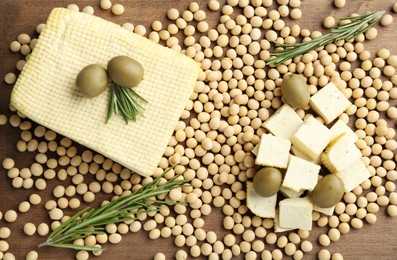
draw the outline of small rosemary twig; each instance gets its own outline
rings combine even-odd
[[[301,43],[289,44],[281,44],[274,41],[275,47],[281,47],[285,49],[280,50],[275,50],[271,52],[272,57],[265,63],[268,65],[272,65],[276,66],[296,57],[326,45],[332,42],[345,39],[350,40],[363,33],[369,28],[378,22],[383,15],[384,11],[380,11],[376,12],[370,12],[362,15],[347,17],[339,20],[349,20],[350,22],[339,26],[336,28],[330,30],[330,32],[321,36],[306,42]]]
[[[143,186],[128,196],[122,196],[98,208],[94,209],[87,207],[77,213],[63,223],[51,233],[46,241],[38,245],[39,248],[46,246],[66,248],[77,250],[97,251],[104,249],[98,247],[74,245],[73,241],[77,239],[84,238],[90,235],[100,234],[104,233],[104,225],[112,223],[118,223],[126,221],[135,220],[135,215],[143,212],[158,211],[161,204],[174,205],[179,202],[152,199],[156,196],[170,191],[175,188],[183,187],[188,184],[186,180],[180,178],[181,174],[175,176],[163,184],[160,183],[163,176],[173,168],[170,167],[160,176],[156,178],[151,182]]]
[[[121,114],[127,124],[130,121],[136,121],[137,117],[143,115],[144,109],[139,102],[135,99],[139,99],[147,104],[147,101],[135,91],[129,88],[125,88],[114,83],[111,83],[109,97],[107,118],[106,122],[109,121],[113,113],[117,115]]]

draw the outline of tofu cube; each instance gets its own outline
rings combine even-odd
[[[287,104],[282,105],[269,119],[264,122],[263,126],[273,134],[286,139],[290,139],[291,137],[296,131],[303,123],[303,120],[299,116],[294,110],[294,109]]]
[[[291,155],[290,154],[290,158],[287,170],[283,181],[282,186],[293,190],[299,192],[302,190],[307,190],[312,191],[316,185],[318,181],[318,176],[321,166],[295,156]]]
[[[343,180],[345,188],[345,192],[349,192],[351,191],[363,182],[368,179],[371,175],[369,171],[362,160],[358,159],[352,164],[348,167],[343,170],[336,173],[339,177]]]
[[[287,168],[289,157],[289,153],[291,145],[291,142],[287,139],[280,137],[274,136],[270,134],[263,134],[260,141],[259,148],[256,159],[255,163],[258,165],[275,167],[280,168]]]
[[[313,205],[311,201],[306,197],[304,198],[288,198],[283,200],[279,202],[279,223],[280,227],[285,228],[307,230],[312,230],[312,215]]]
[[[344,133],[351,138],[352,142],[355,143],[358,139],[357,135],[355,133],[345,122],[339,119],[338,119],[330,129],[332,135],[332,139],[334,139]]]
[[[351,103],[335,85],[334,83],[330,82],[311,97],[309,103],[312,109],[323,118],[326,124],[328,124],[334,120],[348,108]]]
[[[332,138],[330,130],[319,121],[313,117],[309,117],[301,126],[291,138],[291,143],[298,149],[308,156],[310,160],[314,160],[319,157]]]
[[[325,150],[321,157],[322,162],[326,168],[327,168],[333,173],[339,172],[347,168],[352,164],[362,157],[361,151],[357,147],[352,141],[350,137],[346,134],[342,134],[337,138],[333,140]]]
[[[251,211],[253,213],[257,216],[264,218],[275,218],[276,214],[276,210],[277,194],[274,195],[270,197],[263,197],[257,194],[254,189],[253,184],[252,182],[246,182],[247,188],[247,206]]]

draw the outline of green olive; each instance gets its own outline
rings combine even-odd
[[[119,85],[127,88],[131,88],[136,86],[140,83],[143,78],[144,74],[144,70],[141,64],[137,61],[127,56],[116,56],[109,61],[107,67],[108,74],[112,81]]]
[[[107,73],[105,69],[102,65],[98,64],[92,64],[83,68],[79,73],[76,79],[76,86],[81,92],[84,96],[90,98],[95,97],[102,93],[106,89],[108,85],[108,77]]]
[[[294,108],[303,108],[309,104],[310,96],[309,88],[308,87],[303,76],[296,74],[292,74],[285,77],[282,81],[281,86],[281,90],[282,96],[285,102],[289,105]]]
[[[328,174],[319,180],[316,186],[312,192],[312,197],[313,201],[318,207],[325,208],[331,207],[337,204],[342,198],[344,194],[344,184],[342,180],[338,176],[334,174]]]
[[[272,196],[278,192],[280,188],[282,181],[282,175],[280,171],[278,169],[270,167],[265,167],[256,172],[254,177],[253,180],[253,186],[256,193],[263,197],[268,197]]]

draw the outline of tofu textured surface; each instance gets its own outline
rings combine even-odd
[[[287,170],[283,181],[282,186],[293,190],[296,192],[300,192],[302,190],[307,190],[312,191],[316,185],[318,180],[318,176],[321,166],[318,165],[298,157],[290,155],[290,157]]]
[[[50,129],[102,154],[144,176],[152,175],[162,156],[186,103],[191,95],[200,70],[199,64],[184,55],[131,32],[116,24],[95,16],[62,8],[55,8],[51,13],[34,49],[13,90],[11,100],[13,106],[32,120]],[[134,90],[149,102],[143,105],[145,109],[144,115],[135,122],[126,123],[121,115],[114,115],[106,124],[109,90],[94,98],[86,98],[75,88],[75,79],[82,68],[90,64],[97,63],[105,66],[110,59],[119,55],[126,55],[140,62],[144,69],[144,79]]]
[[[258,165],[275,167],[282,168],[287,168],[289,157],[289,153],[291,146],[291,142],[287,139],[275,136],[271,134],[263,134],[260,141],[256,159],[255,163]]]
[[[331,140],[332,136],[330,130],[315,118],[310,116],[301,126],[291,138],[291,141],[294,146],[309,157],[312,160],[316,160],[321,154]]]
[[[282,105],[272,116],[264,122],[263,126],[276,136],[282,137],[286,139],[290,139],[291,137],[296,131],[303,123],[303,121],[295,111],[294,109],[287,104]]]

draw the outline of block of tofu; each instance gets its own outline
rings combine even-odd
[[[296,131],[303,123],[303,121],[294,110],[294,109],[287,104],[284,104],[268,119],[262,125],[274,135],[287,139],[290,139],[291,137]]]
[[[312,230],[312,218],[313,204],[309,198],[305,197],[306,198],[288,198],[283,200],[279,202],[279,223],[280,227],[285,228],[307,230]]]
[[[276,214],[276,212],[277,194],[274,195],[270,197],[263,197],[257,194],[254,189],[253,184],[253,183],[248,181],[246,182],[247,190],[247,206],[251,211],[253,213],[257,216],[264,218],[275,218]]]
[[[350,192],[351,191],[367,179],[372,176],[362,160],[358,159],[352,164],[348,167],[343,170],[336,173],[339,177],[343,180],[346,192]]]
[[[283,181],[282,186],[293,190],[299,192],[302,190],[307,190],[312,191],[316,185],[318,180],[318,176],[321,166],[300,158],[290,154],[290,157],[286,173]]]
[[[17,81],[12,93],[11,102],[13,106],[32,120],[97,152],[144,176],[151,175],[157,167],[182,112],[193,91],[200,69],[200,65],[186,56],[127,30],[116,24],[95,16],[62,8],[56,8],[51,13],[35,47]],[[144,115],[135,122],[125,123],[123,117],[114,115],[106,124],[109,94],[109,90],[94,98],[86,98],[76,89],[75,82],[77,75],[86,65],[96,63],[105,66],[110,59],[119,55],[127,55],[141,63],[144,69],[144,79],[134,90],[149,102],[143,105],[145,109]]]
[[[255,163],[258,165],[275,167],[280,168],[287,168],[289,157],[289,153],[291,145],[291,142],[287,139],[280,137],[274,136],[271,134],[263,134],[260,141],[259,148],[256,159]]]
[[[354,144],[358,139],[358,138],[356,134],[346,123],[339,119],[338,119],[330,129],[332,135],[332,139],[334,139],[341,135],[342,134],[346,134],[352,141]]]
[[[309,161],[318,165],[321,165],[321,155],[314,159],[314,160],[312,159],[308,156],[293,145],[292,144],[291,149],[292,154],[296,156],[305,160]]]
[[[326,124],[328,124],[334,120],[348,108],[351,103],[335,85],[334,83],[330,82],[311,97],[309,103],[311,108],[319,115],[323,118]]]
[[[279,219],[279,210],[276,210],[276,217],[274,219],[274,232],[278,233],[293,230],[293,228],[284,228],[280,226]]]
[[[298,149],[308,156],[310,160],[314,160],[318,158],[321,154],[330,141],[332,137],[330,130],[319,121],[313,117],[309,117],[301,126],[295,133],[291,138],[291,143]]]
[[[304,192],[304,190],[302,190],[298,191],[298,192],[286,187],[281,186],[280,189],[280,191],[285,197],[290,198],[296,198],[301,196]]]
[[[348,135],[344,133],[332,141],[325,150],[321,156],[321,160],[325,167],[330,170],[331,173],[339,172],[347,168],[352,164],[362,157],[361,151],[357,147],[352,141]]]

